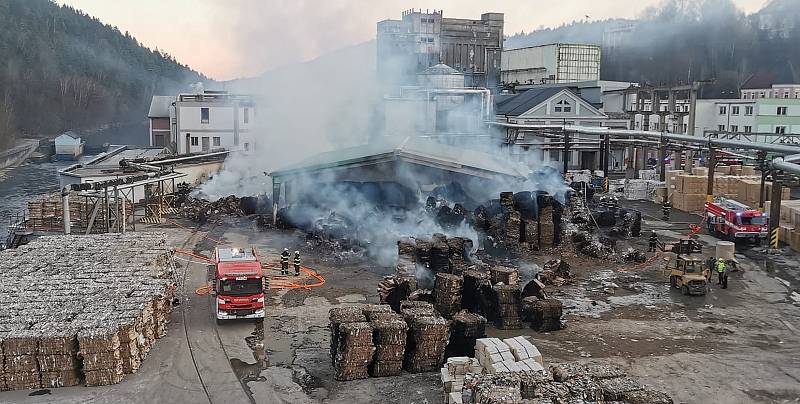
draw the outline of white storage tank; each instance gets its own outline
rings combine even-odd
[[[463,74],[459,72],[455,69],[445,64],[440,63],[430,67],[421,72],[417,75],[418,83],[421,87],[442,89],[443,88],[464,88],[465,79]]]

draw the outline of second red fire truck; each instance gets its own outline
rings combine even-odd
[[[718,197],[712,202],[706,202],[704,212],[707,223],[709,233],[717,237],[733,241],[747,238],[757,242],[768,236],[768,218],[767,214],[734,200],[722,197]]]

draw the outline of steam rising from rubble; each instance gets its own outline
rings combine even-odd
[[[260,77],[229,82],[226,86],[228,91],[253,94],[257,103],[255,152],[231,154],[225,164],[225,169],[195,191],[196,195],[210,200],[233,194],[240,197],[271,193],[271,179],[265,174],[325,151],[365,144],[384,131],[383,99],[386,92],[381,83],[393,81],[375,76],[375,40],[323,56],[315,60],[270,72]],[[428,194],[411,188],[410,196],[401,202],[389,200],[379,201],[352,188],[336,186],[337,179],[321,177],[315,173],[293,183],[291,202],[303,205],[290,211],[292,221],[304,223],[306,228],[329,232],[339,224],[350,233],[345,238],[354,238],[384,264],[396,260],[396,241],[403,236],[429,236],[434,233],[466,237],[478,242],[476,230],[465,224],[455,227],[443,228],[428,216],[419,213]],[[546,190],[563,202],[566,188],[557,170],[538,161],[525,161],[521,172],[531,171],[526,167],[534,167],[538,173],[523,182],[490,183],[469,179],[461,181],[461,185],[468,190],[479,204],[499,196],[500,191]],[[465,122],[476,119],[475,106],[467,104],[462,108],[455,108],[439,125],[438,132],[463,132]],[[489,152],[506,161],[511,158],[487,137],[485,130],[482,137],[458,141],[457,146]],[[445,185],[454,179],[420,178],[419,174],[398,169],[396,175],[405,183]],[[419,116],[404,117],[410,122],[415,122]]]

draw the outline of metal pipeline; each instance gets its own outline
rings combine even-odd
[[[71,223],[69,201],[69,193],[72,186],[68,185],[63,188],[61,193],[62,199],[62,212],[64,228],[64,234],[71,234]]]
[[[776,153],[785,154],[787,157],[777,157],[770,163],[774,169],[800,175],[800,165],[792,163],[792,161],[800,161],[800,147],[759,142],[751,142],[726,139],[702,138],[694,136],[675,134],[663,132],[620,129],[600,127],[590,127],[570,125],[537,125],[515,124],[499,122],[487,122],[491,125],[510,128],[538,130],[559,130],[572,133],[599,135],[604,135],[653,138],[658,139],[662,138],[674,141],[704,145],[708,147],[720,147],[759,150]]]

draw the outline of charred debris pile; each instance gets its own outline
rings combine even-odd
[[[232,195],[212,201],[197,197],[190,196],[188,189],[180,189],[175,199],[179,215],[201,225],[206,223],[217,222],[224,216],[233,217],[242,217],[254,215],[257,222],[261,227],[269,227],[272,223],[272,199],[265,195],[253,197],[239,197]]]
[[[154,233],[128,233],[85,236],[59,236],[43,237],[21,247],[0,252],[0,272],[5,280],[0,287],[0,358],[0,390],[51,388],[84,384],[91,386],[119,383],[124,375],[136,372],[156,340],[166,335],[166,324],[170,318],[174,288],[172,276],[172,253],[166,246],[164,234]]]

